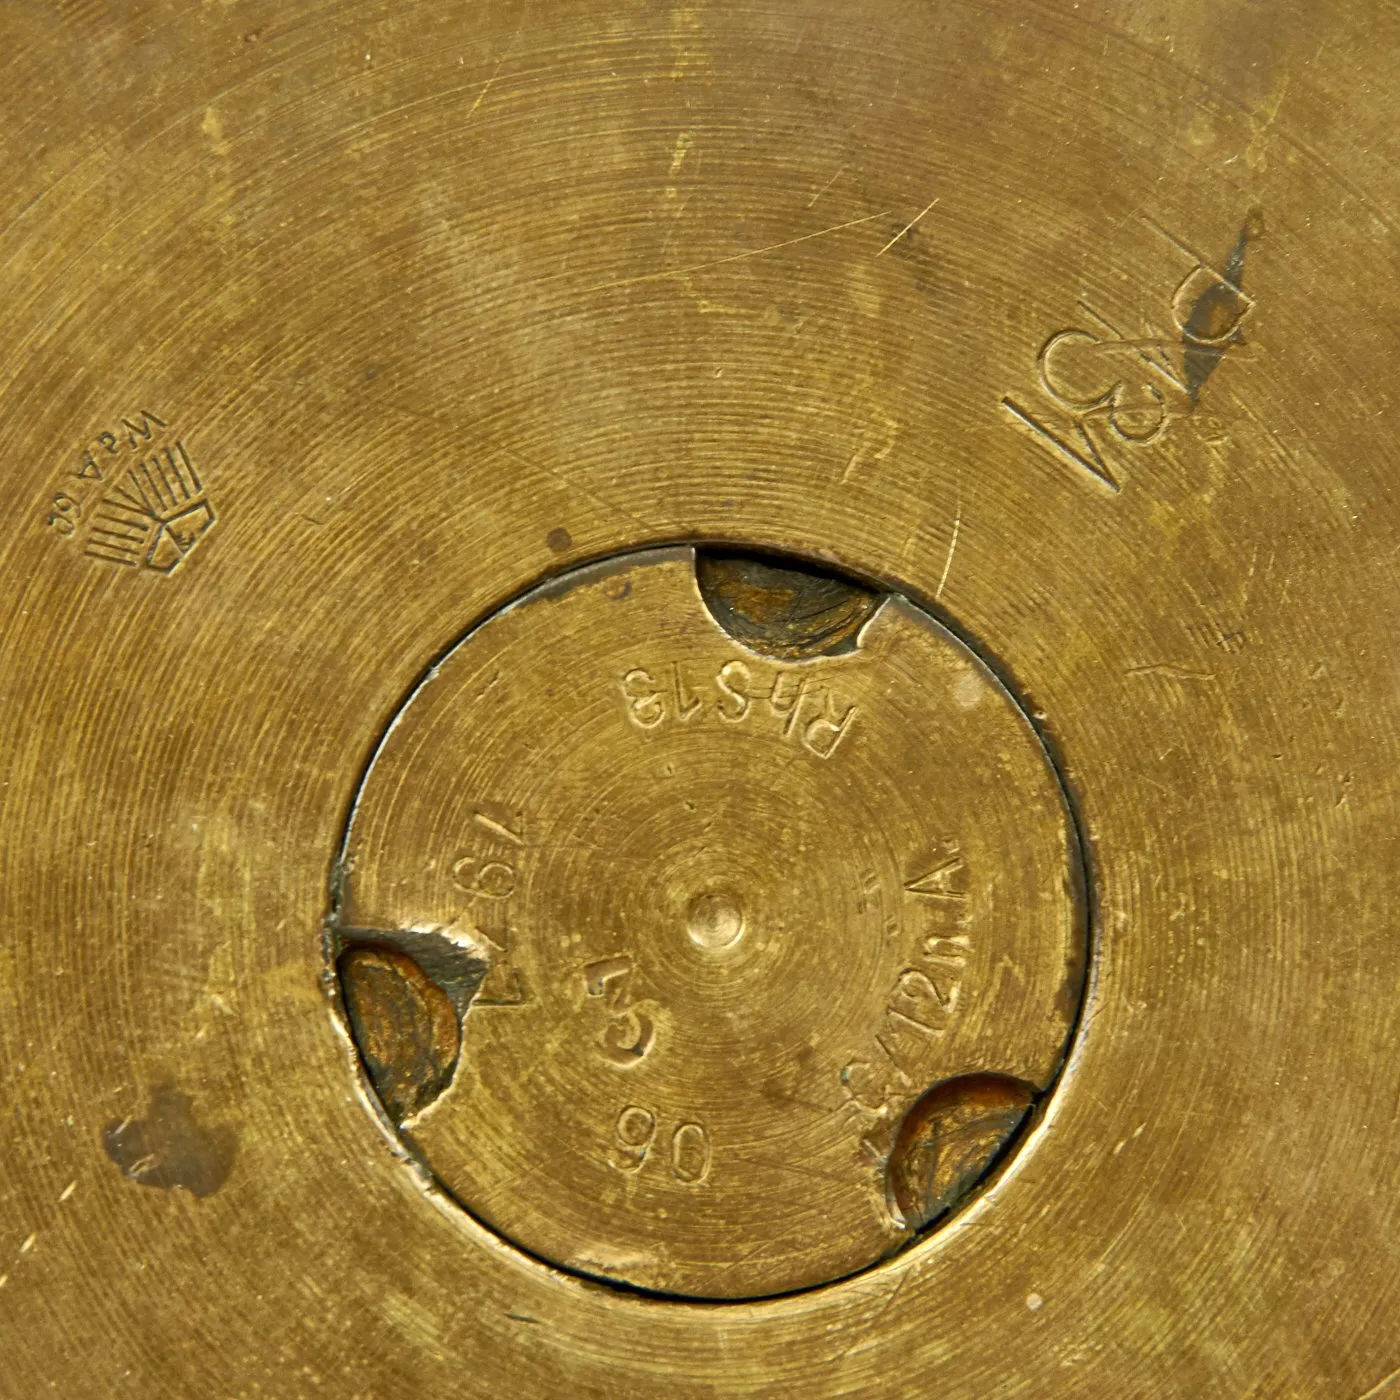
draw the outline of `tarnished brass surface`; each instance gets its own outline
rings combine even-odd
[[[0,10],[0,599],[2,930],[0,934],[0,1395],[34,1397],[1240,1397],[1359,1400],[1400,1394],[1400,1084],[1395,593],[1400,556],[1394,452],[1400,23],[1377,2],[1275,7],[1238,0],[961,0],[690,4],[22,0]]]

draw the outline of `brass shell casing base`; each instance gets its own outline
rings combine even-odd
[[[0,1107],[0,1392],[19,1397],[861,1397],[1383,1397],[1400,1385],[1400,1058],[1397,822],[1400,510],[1394,483],[1397,18],[1367,0],[1298,9],[1220,0],[809,0],[756,4],[56,1],[0,11],[0,693]]]

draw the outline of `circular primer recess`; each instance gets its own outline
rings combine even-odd
[[[919,607],[799,563],[672,547],[620,556],[536,588],[468,632],[429,673],[396,715],[369,767],[345,839],[330,940],[342,1010],[379,1110],[416,1159],[465,1210],[528,1253],[573,1272],[671,1296],[728,1299],[770,1296],[844,1279],[933,1230],[989,1181],[1025,1137],[1063,1064],[1083,990],[1087,941],[1079,845],[1060,781],[1026,712],[969,646]]]

